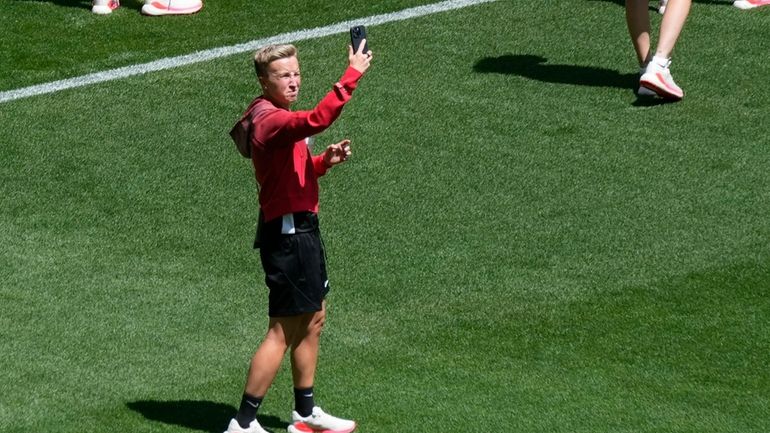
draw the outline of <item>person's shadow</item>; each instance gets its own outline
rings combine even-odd
[[[477,61],[473,68],[476,73],[512,74],[539,81],[552,83],[599,87],[610,87],[631,89],[638,78],[637,74],[630,73],[622,74],[617,71],[603,68],[560,64],[549,64],[546,58],[534,55],[515,55],[509,54],[496,57],[487,57]]]
[[[238,410],[234,407],[226,404],[207,401],[177,400],[173,401],[143,400],[126,403],[128,408],[140,414],[149,420],[183,427],[204,432],[220,433],[225,430],[230,420]],[[275,431],[285,431],[289,424],[273,416],[258,416],[259,422],[264,428]]]
[[[511,74],[542,82],[595,87],[609,87],[633,90],[638,84],[638,74],[632,73],[622,73],[618,71],[604,68],[561,64],[549,64],[546,58],[535,55],[517,55],[509,54],[496,57],[489,57],[483,58],[476,62],[473,68],[476,73]],[[638,98],[633,105],[642,106],[658,105],[667,102],[658,98]]]

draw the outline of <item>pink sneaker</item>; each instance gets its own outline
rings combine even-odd
[[[654,92],[659,96],[667,100],[678,101],[683,99],[684,93],[682,89],[675,83],[669,69],[670,60],[665,60],[664,64],[662,64],[654,58],[647,66],[645,71],[640,78],[640,86],[641,86]]]
[[[199,12],[203,6],[202,0],[147,0],[141,10],[143,14],[152,16],[175,15],[193,14]]]
[[[746,10],[748,9],[752,9],[757,7],[770,5],[770,0],[736,0],[733,4],[735,7]]]
[[[119,0],[92,0],[92,13],[104,15],[109,14],[120,6]]]

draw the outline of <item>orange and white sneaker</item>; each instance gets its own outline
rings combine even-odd
[[[645,71],[640,78],[640,86],[641,86],[654,92],[659,96],[665,99],[673,101],[678,101],[683,99],[684,93],[682,89],[675,83],[669,69],[671,63],[670,59],[666,59],[655,56],[648,64]]]
[[[756,8],[762,6],[766,6],[770,5],[770,0],[736,0],[733,4],[735,7],[746,10]]]
[[[321,408],[316,406],[308,417],[302,417],[295,411],[292,412],[292,419],[293,423],[287,427],[288,433],[351,433],[356,429],[356,425],[355,421],[338,418],[324,412]]]
[[[146,0],[146,1],[141,10],[142,14],[152,16],[175,15],[180,15],[193,14],[199,12],[203,6],[202,0]]]
[[[104,15],[109,14],[120,6],[119,0],[92,0],[92,12],[96,14]]]

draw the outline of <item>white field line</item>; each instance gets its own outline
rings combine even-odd
[[[183,66],[256,50],[264,45],[288,43],[317,38],[347,32],[352,25],[370,26],[409,19],[462,8],[479,4],[493,2],[498,0],[448,0],[442,2],[405,9],[400,11],[341,22],[327,26],[285,33],[236,45],[211,49],[180,56],[162,59],[142,64],[128,66],[57,81],[6,91],[0,92],[0,103],[21,99],[128,77]]]

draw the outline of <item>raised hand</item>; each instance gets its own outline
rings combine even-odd
[[[348,138],[339,142],[328,146],[323,155],[324,161],[327,166],[332,166],[344,162],[351,156],[350,141]]]
[[[357,52],[354,52],[352,45],[348,45],[349,59],[349,65],[363,74],[369,68],[371,60],[373,56],[371,50],[364,52],[363,51],[366,44],[366,39],[363,39],[359,47]]]

